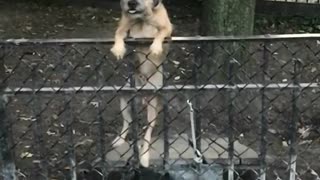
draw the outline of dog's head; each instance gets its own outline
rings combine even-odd
[[[156,8],[161,2],[161,0],[122,0],[120,1],[122,12],[133,18],[141,18],[147,15],[152,15],[149,13],[152,13],[154,8]]]

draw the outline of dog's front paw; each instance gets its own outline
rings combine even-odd
[[[113,54],[117,59],[118,60],[123,59],[124,55],[125,55],[126,49],[124,44],[115,44],[111,49],[111,51]]]
[[[151,55],[160,55],[163,51],[162,44],[160,43],[155,42],[153,43],[152,43],[150,47],[150,51]]]

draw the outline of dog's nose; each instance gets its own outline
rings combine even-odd
[[[128,4],[129,8],[133,9],[136,8],[137,4],[137,1],[133,0],[129,1]]]

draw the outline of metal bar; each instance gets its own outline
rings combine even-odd
[[[7,120],[6,108],[7,100],[8,100],[3,91],[7,84],[3,83],[3,79],[5,72],[4,64],[5,50],[5,48],[0,47],[0,160],[2,163],[0,166],[0,177],[4,180],[15,180],[17,179],[16,174],[16,167],[14,162],[13,151],[11,151],[10,144],[9,142],[11,138],[9,138],[10,133],[10,129],[9,124]]]
[[[191,42],[197,42],[204,41],[202,42],[215,41],[249,41],[272,40],[285,40],[308,39],[320,39],[320,33],[314,33],[310,34],[285,34],[273,35],[269,34],[265,35],[241,36],[202,36],[180,37],[173,37],[165,39],[165,42],[178,42],[182,43]],[[18,45],[29,44],[50,44],[81,43],[106,43],[110,44],[115,42],[113,38],[71,38],[69,39],[8,39],[0,40],[0,44],[14,44]],[[150,43],[154,40],[151,38],[127,38],[124,42],[131,43]]]
[[[101,103],[100,101],[98,106],[99,110],[98,116],[99,130],[98,147],[98,155],[100,156],[101,160],[101,168],[102,172],[101,172],[103,176],[103,179],[105,179],[107,171],[107,164],[105,155],[106,151],[105,144],[106,144],[105,137],[105,124],[104,120],[102,116],[103,108],[101,108]]]
[[[234,159],[234,109],[233,105],[235,96],[235,91],[232,89],[228,89],[228,99],[227,97],[228,103],[227,101],[228,107],[228,119],[229,123],[228,130],[228,157],[229,161],[228,176],[228,180],[233,180],[234,178],[234,166],[235,168]],[[234,64],[233,60],[229,60],[231,61],[227,61],[228,65],[227,67],[228,69],[228,84],[233,85],[234,75],[235,77],[234,68]]]
[[[46,157],[47,153],[48,154],[43,136],[44,134],[43,122],[41,118],[41,108],[39,98],[34,92],[32,96],[33,97],[33,101],[32,105],[35,121],[33,125],[33,132],[35,139],[35,151],[37,151],[33,154],[38,154],[36,159],[40,161],[36,163],[34,163],[35,167],[36,170],[34,171],[36,176],[35,178],[40,180],[41,179],[47,180],[48,178],[48,163]],[[32,72],[33,84],[35,87],[36,83],[36,66],[33,66]]]
[[[297,129],[297,123],[300,118],[300,115],[299,110],[297,106],[297,102],[300,95],[301,91],[300,89],[293,89],[292,92],[292,113],[291,122],[289,123],[290,137],[290,145],[289,154],[290,158],[289,163],[289,167],[290,171],[289,176],[289,180],[296,180],[296,166],[297,154],[296,150],[297,146],[296,147],[297,139],[296,135]],[[298,83],[298,77],[301,73],[300,68],[301,62],[297,60],[293,60],[294,64],[293,71],[293,83],[296,84]]]
[[[70,103],[69,103],[64,107],[67,109],[66,113],[69,113],[66,121],[67,121],[67,125],[66,128],[67,133],[66,133],[68,140],[67,138],[68,143],[67,147],[68,151],[68,162],[70,169],[70,171],[68,179],[73,180],[77,180],[76,165],[76,158],[75,158],[73,134],[74,134],[73,125],[74,119],[72,109]],[[69,109],[69,112],[68,111]]]
[[[140,164],[139,149],[138,141],[139,139],[139,119],[137,118],[136,109],[137,105],[136,94],[133,94],[132,98],[130,98],[130,102],[129,104],[131,107],[132,124],[133,136],[133,166],[137,168],[138,168]],[[136,86],[136,82],[134,74],[135,72],[135,65],[133,61],[130,61],[128,66],[129,70],[130,88],[133,88],[133,90]]]
[[[288,89],[298,89],[303,88],[301,89],[314,88],[320,88],[320,83],[299,83],[295,84],[291,83],[272,83],[265,85],[258,83],[256,84],[236,84],[232,85],[222,84],[217,84],[197,85],[199,86],[191,85],[171,85],[163,87],[159,86],[148,87],[142,86],[131,87],[117,86],[105,86],[101,87],[87,86],[77,86],[64,88],[62,87],[47,87],[37,88],[21,87],[17,88],[13,87],[8,87],[4,89],[4,94],[26,94],[36,92],[36,94],[41,93],[53,93],[57,94],[59,93],[74,92],[78,93],[85,92],[108,92],[113,91],[126,92],[135,92],[133,93],[148,91],[171,91],[194,90],[198,90],[196,91],[204,90],[208,90],[231,89]]]
[[[256,158],[247,158],[243,159],[234,159],[235,167],[235,168],[240,169],[248,169],[248,167],[252,167],[252,169],[257,169],[260,167],[259,164],[259,160]],[[173,164],[170,165],[171,170],[175,168],[173,167],[181,167],[181,165],[189,165],[194,163],[196,159],[192,158],[184,158],[180,160],[172,160]],[[229,159],[227,158],[206,158],[206,162],[209,164],[218,164],[228,168],[229,165]],[[107,162],[113,167],[111,168],[123,168],[127,163],[128,162],[124,159],[120,159],[122,160],[117,160]],[[156,169],[163,170],[162,163],[163,165],[163,160],[158,159],[154,159],[150,158],[150,164],[152,164],[154,169]]]
[[[269,108],[269,104],[266,97],[264,88],[263,87],[260,91],[261,97],[261,109],[260,128],[260,134],[261,132],[260,139],[260,152],[259,156],[260,162],[260,175],[259,173],[260,179],[258,180],[266,180],[266,175],[267,167],[266,163],[267,145],[267,141],[266,137],[268,128],[268,116],[267,112]],[[266,47],[268,42],[264,42],[264,44],[263,49],[264,47],[262,63],[260,67],[262,71],[261,80],[263,84],[266,84],[266,76],[268,67],[269,59],[267,56],[267,47]]]
[[[195,123],[196,129],[196,142],[197,148],[202,154],[201,141],[201,118],[202,120],[201,116],[200,118],[198,117],[199,107],[199,99],[197,94],[196,94],[193,97],[193,103],[194,113],[193,111]],[[193,84],[196,88],[195,89],[196,93],[200,90],[197,88],[199,84],[198,81],[198,69],[197,65],[200,64],[199,61],[202,61],[201,56],[201,48],[197,48],[193,66],[192,69],[192,76]]]
[[[106,180],[107,179],[107,175],[108,165],[106,159],[106,149],[105,144],[106,146],[105,125],[106,125],[102,115],[105,109],[103,106],[102,99],[101,97],[100,100],[98,102],[98,121],[99,125],[98,150],[98,154],[101,159],[101,166],[102,180]],[[100,69],[98,70],[99,76],[99,85],[102,86],[103,86],[103,80],[105,79],[104,74]],[[99,93],[101,92],[96,92]]]
[[[190,124],[191,122],[190,127],[191,127],[192,145],[195,150],[195,154],[198,149],[196,141],[195,125],[194,118],[194,112],[193,103],[192,105],[191,101],[188,100],[187,102],[190,107]]]
[[[169,141],[169,123],[168,119],[170,118],[167,118],[169,113],[168,110],[168,101],[164,94],[161,94],[161,95],[163,102],[163,131],[164,145],[163,154],[164,152],[163,163],[163,167],[165,171],[169,169],[169,155],[170,157],[169,150],[170,146]],[[167,82],[167,79],[165,75],[166,74],[163,74],[164,78],[163,77],[163,82],[164,86]],[[163,72],[165,72],[165,66],[163,65],[162,64],[163,68]]]
[[[168,170],[169,162],[168,164],[170,154],[169,153],[169,126],[170,128],[169,123],[167,116],[168,112],[168,102],[166,98],[162,94],[163,98],[163,127],[164,149],[164,155],[163,164],[164,170]]]
[[[0,143],[0,159],[2,163],[0,167],[1,168],[0,175],[2,175],[3,179],[6,180],[15,180],[17,179],[15,174],[16,170],[16,169],[12,155],[12,153],[10,149],[8,141],[9,139],[9,129],[8,124],[5,119],[7,119],[5,110],[6,108],[6,99],[4,95],[0,94]]]

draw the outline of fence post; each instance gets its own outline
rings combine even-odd
[[[67,179],[72,180],[77,180],[77,166],[75,154],[74,139],[74,132],[73,125],[75,118],[74,120],[73,110],[71,105],[72,97],[73,99],[72,95],[69,96],[71,96],[66,105],[65,104],[66,111],[65,111],[68,115],[67,114],[66,125],[66,132],[68,144],[67,147],[68,158],[68,162],[70,169],[70,171]],[[69,95],[68,93],[67,95]]]
[[[166,97],[166,93],[159,93],[160,97],[162,97],[163,107],[162,111],[163,115],[163,134],[164,146],[163,153],[164,151],[163,158],[163,168],[166,173],[169,168],[169,155],[170,157],[169,150],[170,146],[169,139],[169,128],[170,128],[168,119],[167,117],[169,113],[168,110],[168,101]],[[165,67],[162,63],[163,71],[163,85],[165,86],[167,82],[166,80],[167,80],[165,68]]]
[[[7,120],[6,111],[6,106],[7,100],[5,95],[4,92],[6,85],[3,81],[4,76],[5,78],[4,57],[4,48],[0,46],[0,161],[3,165],[0,165],[1,170],[0,173],[0,177],[2,176],[4,180],[16,180],[15,169],[15,165],[12,153],[8,143],[9,139],[9,128]]]
[[[265,93],[265,89],[264,87],[260,90],[261,96],[261,109],[260,128],[260,133],[261,131],[260,140],[260,152],[259,156],[260,164],[260,171],[259,175],[260,180],[266,180],[266,173],[267,167],[266,163],[267,143],[267,136],[266,138],[268,127],[268,121],[267,112],[269,108],[269,104],[266,97]],[[266,86],[266,80],[268,65],[269,60],[267,56],[267,42],[264,42],[263,49],[263,55],[262,62],[260,66],[262,73],[261,78],[263,86]]]
[[[98,117],[97,117],[99,125],[99,138],[96,140],[100,143],[98,143],[97,152],[99,155],[101,159],[101,166],[102,180],[106,180],[107,178],[107,164],[108,166],[106,159],[106,149],[105,144],[106,146],[105,128],[106,124],[103,118],[103,112],[104,110],[102,100],[98,100]],[[102,70],[101,72],[101,69],[98,70],[99,78],[99,86],[103,88],[105,77]],[[100,90],[95,93],[99,94],[95,96],[97,96],[100,94]]]
[[[33,97],[33,104],[32,104],[35,121],[33,125],[33,130],[35,145],[36,146],[34,152],[36,155],[37,160],[40,160],[36,163],[34,163],[35,172],[35,177],[42,180],[46,180],[49,178],[48,175],[48,164],[46,156],[48,154],[47,149],[44,138],[44,133],[45,135],[44,128],[44,123],[43,119],[41,119],[42,110],[41,108],[39,96],[35,90],[34,91],[32,95]],[[35,89],[37,86],[36,82],[37,72],[39,64],[32,64],[32,71],[33,85]]]
[[[201,49],[202,43],[201,45],[197,45],[197,48],[193,66],[192,67],[192,72],[193,84],[196,88],[196,92],[194,96],[192,97],[195,99],[193,103],[194,109],[195,109],[194,114],[195,123],[196,127],[196,144],[198,149],[202,154],[201,141],[201,125],[202,127],[201,120],[202,118],[200,117],[199,119],[199,114],[198,112],[200,111],[199,104],[198,91],[199,91],[198,87],[199,83],[199,78],[198,76],[199,72],[199,68],[198,66],[202,63],[201,54]]]
[[[234,167],[234,121],[234,108],[235,90],[233,89],[229,89],[227,90],[228,94],[228,99],[227,97],[228,103],[227,101],[228,107],[227,106],[229,126],[228,129],[228,155],[229,161],[228,166],[229,164],[228,173],[228,180],[234,180],[234,172],[235,174]],[[228,64],[228,80],[227,85],[233,86],[235,73],[234,72],[234,64],[235,64],[237,60],[235,59],[231,59],[225,62],[229,63]]]
[[[292,114],[291,121],[289,124],[289,135],[290,141],[289,158],[289,171],[290,169],[289,176],[289,180],[296,180],[296,168],[297,152],[296,148],[297,139],[296,135],[297,129],[297,123],[300,117],[300,115],[299,110],[297,106],[297,102],[301,92],[300,88],[296,87],[294,87],[292,91]],[[300,69],[301,62],[297,59],[293,59],[293,64],[294,62],[293,69],[293,76],[292,78],[294,86],[299,86],[299,82],[298,78],[301,72]]]
[[[139,120],[137,119],[137,115],[136,106],[137,102],[136,98],[137,94],[133,94],[129,104],[131,108],[132,121],[133,139],[133,166],[136,168],[138,168],[140,164],[139,149],[138,141],[139,139]],[[130,61],[128,65],[129,69],[129,71],[130,87],[132,88],[136,87],[136,83],[134,74],[135,72],[135,65],[133,61]]]
[[[99,98],[98,103],[98,108],[97,106],[98,112],[98,116],[97,116],[99,127],[99,136],[97,139],[98,144],[97,151],[98,154],[101,159],[101,164],[100,162],[101,167],[102,179],[100,180],[107,180],[108,178],[108,174],[110,173],[109,168],[110,168],[106,158],[106,152],[107,154],[106,145],[106,128],[105,130],[106,123],[103,117],[103,113],[107,106],[108,106],[109,102],[107,102],[104,106],[103,103],[103,98]],[[98,74],[99,79],[98,84],[101,89],[104,85],[107,79],[103,71],[100,67],[102,67],[105,62],[110,60],[105,56],[104,56],[96,67]],[[100,90],[99,88],[99,90],[94,93],[96,93],[95,97],[104,97]],[[115,69],[119,67],[117,66]]]

